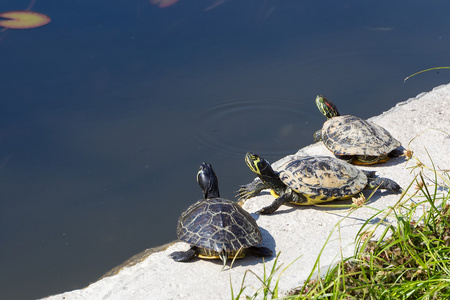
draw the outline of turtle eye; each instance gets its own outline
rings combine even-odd
[[[268,167],[266,166],[270,166],[269,162],[267,160],[259,158],[259,162],[258,160],[257,166],[260,172],[264,169]]]
[[[260,158],[261,157],[255,156],[253,158],[253,165],[256,172],[260,174],[262,169],[264,168],[265,164],[265,160]]]

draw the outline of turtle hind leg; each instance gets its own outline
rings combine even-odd
[[[273,251],[266,247],[261,247],[253,246],[246,249],[247,254],[252,255],[258,257],[269,257],[273,255]]]
[[[270,205],[263,208],[256,213],[263,214],[270,214],[274,212],[283,204],[288,203],[291,198],[288,194],[285,194],[275,199]]]
[[[371,189],[373,189],[379,186],[380,189],[385,189],[394,193],[401,193],[402,191],[401,187],[394,181],[390,179],[386,178],[369,178],[369,181],[367,187]]]
[[[399,147],[393,150],[389,153],[388,152],[388,157],[399,157],[403,155],[404,155],[404,151],[407,150],[402,146]]]
[[[197,252],[196,247],[191,247],[189,250],[185,251],[177,251],[170,254],[170,256],[174,261],[179,262],[185,262],[189,261],[197,255]]]

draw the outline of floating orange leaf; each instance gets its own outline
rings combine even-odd
[[[158,5],[160,8],[164,8],[172,5],[179,1],[177,0],[149,0],[150,3],[154,5]]]
[[[11,11],[7,12],[0,13],[0,17],[7,20],[0,20],[0,26],[13,29],[25,29],[39,27],[45,25],[51,21],[49,17],[43,14],[35,12],[29,11]]]

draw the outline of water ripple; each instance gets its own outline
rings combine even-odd
[[[200,111],[195,134],[199,149],[205,148],[232,156],[241,155],[249,150],[269,158],[276,158],[289,153],[294,153],[300,148],[312,142],[312,134],[317,128],[312,128],[312,119],[320,117],[313,102],[309,102],[298,100],[267,97],[257,99],[233,100],[219,103]]]

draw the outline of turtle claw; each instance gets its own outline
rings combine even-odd
[[[238,194],[235,196],[239,197],[239,200],[245,200],[252,197],[251,194],[246,186],[244,185],[243,187],[242,185],[236,193]]]
[[[237,196],[239,196],[239,200],[246,200],[253,197],[257,196],[263,189],[267,188],[263,182],[258,178],[254,179],[251,183],[244,185],[241,186],[237,192]]]

